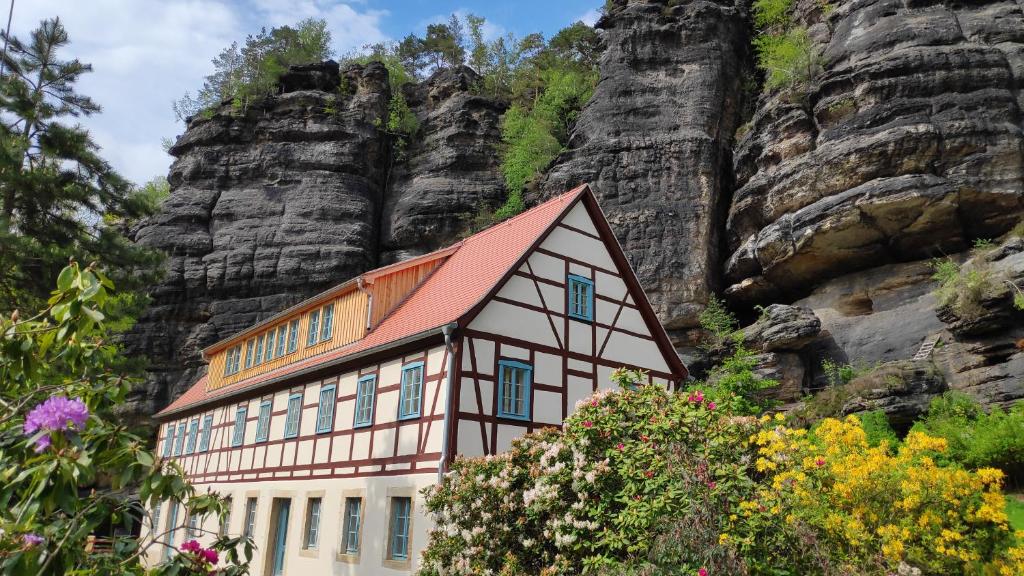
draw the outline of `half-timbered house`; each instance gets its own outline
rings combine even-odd
[[[161,422],[157,449],[180,464],[197,487],[212,489],[231,499],[231,517],[220,527],[215,519],[189,517],[184,507],[164,503],[150,514],[156,534],[173,547],[192,537],[206,542],[218,531],[252,536],[259,548],[252,574],[396,574],[414,571],[430,525],[419,490],[437,481],[455,454],[478,456],[505,451],[513,438],[542,427],[560,425],[579,400],[610,384],[609,374],[619,366],[645,370],[652,382],[671,387],[687,375],[588,186],[582,186],[444,249],[364,273],[203,350],[208,373],[155,417]],[[150,560],[173,553],[172,547],[158,547]]]

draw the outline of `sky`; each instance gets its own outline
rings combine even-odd
[[[308,17],[325,18],[332,33],[336,54],[344,54],[372,42],[400,39],[412,31],[422,36],[427,24],[446,20],[450,13],[475,14],[487,18],[485,33],[492,37],[509,32],[520,35],[539,31],[548,36],[579,19],[591,24],[597,19],[602,0],[462,0],[15,0],[11,33],[23,39],[44,18],[60,16],[68,32],[71,42],[61,55],[62,59],[76,58],[93,65],[93,71],[78,82],[78,91],[91,97],[104,108],[101,113],[80,120],[102,149],[102,154],[122,175],[140,184],[166,172],[172,160],[162,149],[161,139],[177,137],[185,127],[175,119],[170,104],[188,91],[195,93],[212,69],[211,59],[226,46],[261,28],[291,24]],[[6,17],[11,0],[0,0],[0,14]]]

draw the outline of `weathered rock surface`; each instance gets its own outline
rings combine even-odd
[[[898,430],[907,430],[915,419],[926,411],[932,399],[947,389],[942,375],[935,366],[926,361],[898,361],[880,365],[866,375],[857,377],[845,386],[857,391],[854,397],[844,403],[841,410],[843,414],[849,414],[866,411],[881,410],[886,414],[891,425]]]
[[[959,251],[973,238],[999,236],[1024,216],[1024,139],[1020,82],[1024,75],[1024,14],[1019,3],[1006,1],[959,4],[933,2],[908,4],[894,0],[854,0],[838,2],[828,15],[808,9],[809,31],[822,55],[823,71],[801,96],[765,95],[735,153],[737,187],[725,229],[730,254],[724,272],[734,301],[758,302],[768,298],[805,293],[828,278],[890,262],[907,261]]]
[[[775,380],[778,385],[758,391],[761,397],[773,400],[784,404],[799,401],[806,393],[806,366],[802,357],[798,354],[791,352],[769,352],[754,356],[758,365],[754,371],[760,378]]]
[[[406,99],[420,122],[420,129],[406,153],[407,158],[396,162],[390,174],[387,198],[382,224],[382,259],[384,263],[403,259],[449,245],[468,228],[472,219],[482,211],[495,208],[505,197],[504,183],[500,170],[500,156],[497,148],[501,141],[500,122],[505,106],[492,99],[473,94],[472,89],[480,78],[471,68],[462,67],[455,69],[441,69],[424,82],[406,88]]]
[[[810,309],[780,304],[774,304],[766,307],[757,322],[743,329],[744,340],[747,345],[768,352],[779,350],[798,351],[817,338],[821,331],[821,322]]]
[[[741,77],[750,57],[746,3],[727,0],[670,3],[650,1],[617,2],[598,23],[606,47],[600,65],[601,77],[594,95],[581,114],[566,151],[556,161],[540,185],[541,195],[553,195],[585,182],[591,184],[661,320],[671,329],[696,326],[696,315],[718,286],[720,217],[730,189],[731,137],[739,117]]]

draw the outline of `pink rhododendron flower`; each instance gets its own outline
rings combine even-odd
[[[715,481],[709,481],[707,484],[708,488],[713,490],[717,485]]]
[[[617,444],[617,449],[621,451],[622,450],[624,449],[624,444],[620,442],[620,443]]]
[[[27,533],[22,536],[22,541],[25,546],[31,547],[39,545],[44,542],[44,538],[36,534],[32,533]]]
[[[200,556],[207,562],[211,564],[218,564],[219,558],[217,551],[210,549],[204,549],[200,551]]]
[[[708,410],[715,410],[716,406],[715,402],[711,401],[707,403],[707,406]]]
[[[821,467],[825,465],[825,461],[823,458],[819,457],[820,458],[817,458],[815,462],[816,466]]]
[[[588,420],[583,423],[583,426],[586,428],[590,428],[594,425],[593,424],[592,422]]]
[[[23,429],[24,435],[31,436],[40,431],[62,431],[74,428],[79,429],[83,428],[87,421],[89,413],[87,408],[80,398],[71,399],[61,396],[52,396],[31,410],[26,417]],[[35,452],[41,452],[51,445],[50,435],[44,435],[36,440]]]
[[[697,572],[698,576],[708,576],[708,572],[705,567],[701,567]]]
[[[701,403],[704,401],[704,397],[702,391],[698,390],[690,393],[688,397],[688,401],[692,403]]]
[[[184,542],[181,546],[181,550],[188,552],[197,553],[201,550],[201,546],[195,539]]]

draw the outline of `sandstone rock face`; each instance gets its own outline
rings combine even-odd
[[[173,191],[160,212],[135,230],[136,241],[167,253],[166,276],[152,291],[153,304],[126,340],[130,352],[145,354],[150,360],[150,381],[137,391],[131,411],[142,417],[157,411],[197,379],[204,367],[199,354],[204,347],[345,279],[405,254],[423,252],[450,241],[482,204],[492,204],[504,194],[493,148],[501,106],[468,93],[470,71],[437,75],[414,90],[414,109],[421,121],[423,136],[405,160],[392,157],[392,139],[384,130],[391,96],[386,69],[378,63],[340,68],[334,62],[294,67],[281,80],[279,94],[254,103],[246,110],[236,110],[227,102],[209,118],[195,117],[170,151],[176,158],[168,177]]]
[[[723,0],[680,3],[674,6],[655,1],[619,2],[598,23],[606,47],[600,65],[600,80],[594,95],[581,114],[566,151],[556,161],[540,185],[541,195],[553,195],[585,182],[591,184],[661,320],[671,329],[696,326],[696,315],[718,285],[720,216],[730,188],[730,140],[739,116],[740,79],[750,57],[746,3]]]
[[[898,430],[907,430],[915,419],[926,411],[932,399],[947,389],[942,374],[932,365],[925,361],[898,361],[879,366],[867,375],[856,378],[845,386],[858,390],[856,395],[845,403],[841,408],[843,415],[866,411],[880,410],[885,413],[893,427]]]
[[[1024,216],[1024,141],[1019,84],[1024,75],[1024,14],[1018,2],[1002,1],[963,4],[899,2],[895,0],[852,0],[836,2],[828,15],[808,10],[809,32],[821,54],[823,70],[802,95],[763,95],[749,128],[737,147],[735,161],[737,187],[725,226],[729,254],[724,272],[733,301],[752,302],[806,293],[822,280],[889,262],[908,261],[960,251],[974,238],[993,238],[1005,232]]]
[[[744,339],[748,345],[767,352],[779,350],[800,350],[819,336],[821,329],[821,322],[810,309],[778,304],[774,304],[765,308],[760,318],[751,326],[743,329]]]
[[[449,245],[468,228],[471,220],[483,210],[494,208],[504,200],[505,192],[499,163],[500,121],[505,105],[471,92],[479,77],[471,68],[461,67],[457,69],[442,69],[425,81],[406,90],[407,101],[420,122],[420,130],[407,151],[405,160],[397,160],[390,174],[385,213],[382,220],[382,261],[386,263],[425,253]]]

